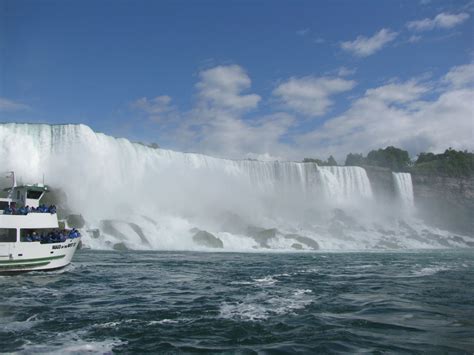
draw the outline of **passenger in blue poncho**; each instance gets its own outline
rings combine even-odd
[[[38,234],[36,231],[32,233],[32,237],[31,235],[33,241],[40,241],[41,239],[39,234],[38,236]]]
[[[73,228],[69,233],[69,238],[74,239],[79,237],[80,235],[80,233],[76,230],[78,229]]]
[[[5,208],[3,213],[6,215],[10,215],[14,213],[13,212],[12,208],[8,207],[6,208]]]

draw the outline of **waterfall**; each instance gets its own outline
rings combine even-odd
[[[359,167],[338,167],[333,166],[329,167],[319,167],[319,171],[322,179],[323,189],[330,198],[334,198],[339,201],[356,201],[362,199],[372,199],[373,196],[371,186],[365,170]]]
[[[398,197],[401,202],[403,206],[410,210],[414,207],[414,201],[413,188],[412,181],[410,173],[392,173],[395,184],[395,189],[397,193]]]
[[[154,148],[98,133],[84,125],[60,125],[0,123],[0,166],[3,171],[15,171],[20,183],[41,182],[44,173],[46,183],[54,189],[63,191],[68,200],[64,204],[71,213],[82,214],[86,222],[83,232],[86,245],[95,248],[110,248],[120,242],[133,249],[197,249],[201,248],[193,238],[197,230],[206,230],[221,240],[225,250],[239,250],[252,251],[260,248],[287,249],[313,249],[317,247],[333,249],[394,247],[393,236],[387,245],[384,233],[391,228],[400,239],[397,245],[414,245],[421,248],[419,236],[411,241],[405,238],[397,225],[389,227],[397,210],[389,205],[378,206],[365,169],[358,167],[323,167],[310,163],[221,159],[200,154],[186,153]],[[414,204],[410,174],[393,174],[397,190],[407,210]],[[263,229],[274,230],[268,235],[254,235]],[[413,233],[412,227],[407,233]]]
[[[79,196],[75,191],[88,194],[92,191],[85,191],[93,186],[118,195],[123,190],[136,190],[145,183],[160,187],[166,182],[176,188],[177,182],[187,182],[183,189],[194,187],[197,178],[203,188],[218,177],[224,179],[225,184],[234,183],[253,192],[271,193],[276,195],[287,193],[310,195],[319,195],[336,203],[353,202],[359,199],[372,199],[370,184],[365,170],[359,167],[319,167],[313,163],[281,162],[276,161],[266,162],[247,160],[232,160],[216,158],[200,154],[184,153],[168,150],[151,148],[141,144],[135,144],[125,139],[118,139],[95,132],[85,125],[12,124],[0,124],[0,135],[2,150],[0,157],[1,163],[28,181],[40,180],[44,172],[50,183],[67,189],[70,194],[83,201],[84,195]],[[83,177],[75,176],[75,172]]]

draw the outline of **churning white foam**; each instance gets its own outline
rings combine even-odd
[[[275,316],[293,313],[310,305],[313,301],[312,291],[304,289],[289,290],[287,294],[280,294],[269,291],[263,291],[246,297],[243,301],[231,303],[226,302],[221,305],[220,310],[220,317],[228,319],[244,320],[249,321],[263,321],[271,316]]]
[[[441,265],[435,265],[433,266],[423,267],[423,268],[416,270],[413,271],[413,275],[416,276],[422,277],[423,276],[429,276],[434,275],[440,272],[445,271],[451,270],[452,268],[447,266]]]
[[[111,354],[114,348],[128,343],[121,340],[113,338],[100,341],[92,340],[86,340],[86,331],[67,331],[69,332],[58,333],[54,339],[45,339],[42,345],[33,344],[28,340],[17,353],[20,354],[30,354],[32,353],[47,354]]]

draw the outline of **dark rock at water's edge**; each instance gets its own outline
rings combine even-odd
[[[86,231],[91,235],[92,238],[97,239],[101,237],[100,229],[91,229],[89,230]]]
[[[157,220],[156,222],[154,219],[153,219],[145,215],[141,215],[142,218],[156,226],[158,226]]]
[[[127,251],[130,249],[122,242],[114,244],[113,249],[117,251]]]
[[[274,228],[269,229],[265,229],[257,227],[249,227],[247,233],[253,239],[258,243],[260,247],[265,248],[270,248],[269,241],[280,236],[286,239],[293,240],[299,242],[292,245],[293,248],[298,248],[298,244],[302,249],[304,244],[309,249],[315,250],[319,250],[319,244],[315,241],[313,239],[296,234],[289,234],[283,235],[278,229]]]
[[[257,227],[248,227],[247,234],[251,237],[258,243],[260,247],[265,248],[270,248],[269,241],[277,236],[278,231],[276,228],[268,229],[261,228]]]
[[[151,247],[151,245],[140,226],[134,223],[130,223],[130,221],[128,224],[135,232],[140,238],[141,241],[148,246]]]
[[[102,220],[100,223],[100,228],[104,233],[109,234],[120,240],[126,240],[127,238],[124,234],[117,230],[114,225],[115,220]]]
[[[144,234],[140,226],[134,223],[118,220],[102,220],[100,223],[100,227],[103,232],[111,235],[120,240],[125,241],[130,239],[116,228],[118,224],[125,224],[131,227],[135,233],[139,236],[141,242],[150,247],[152,246]]]
[[[311,238],[302,236],[295,234],[288,234],[284,236],[287,239],[292,239],[297,241],[302,244],[306,245],[308,247],[313,250],[318,250],[319,248],[319,244]],[[292,246],[293,247],[295,244],[292,245]]]
[[[193,241],[198,245],[210,248],[223,248],[224,246],[223,242],[212,234],[206,231],[199,230],[193,237]]]
[[[69,227],[72,228],[83,228],[85,225],[85,221],[82,215],[80,214],[69,214],[66,219]]]

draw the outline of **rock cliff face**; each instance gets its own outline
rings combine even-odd
[[[427,223],[436,227],[454,232],[472,236],[474,235],[474,178],[457,178],[428,175],[412,174],[413,190],[416,209],[418,216],[422,218]],[[392,173],[389,169],[369,166],[365,166],[372,188],[377,199],[381,200],[393,198],[395,193]]]
[[[459,178],[419,175],[414,174],[412,177],[415,200],[418,212],[425,221],[437,227],[472,236],[474,233],[474,178]]]
[[[379,200],[390,200],[394,198],[395,192],[395,187],[391,170],[386,168],[370,166],[363,166],[366,171],[375,197]]]

